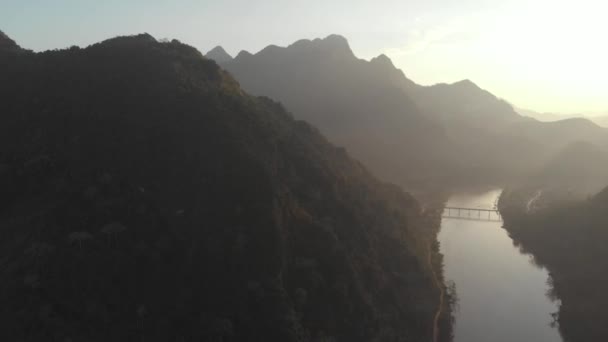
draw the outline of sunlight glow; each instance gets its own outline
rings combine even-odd
[[[608,90],[608,45],[603,42],[608,31],[608,24],[603,17],[608,9],[608,5],[601,2],[559,2],[542,0],[526,3],[513,3],[499,10],[480,11],[454,20],[445,21],[441,18],[430,18],[408,33],[408,44],[400,48],[386,50],[387,54],[414,80],[426,84],[458,80],[468,78],[498,95],[506,98],[519,107],[562,113],[606,110],[608,106],[606,94]]]

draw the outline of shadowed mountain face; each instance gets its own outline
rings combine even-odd
[[[302,40],[287,47],[270,46],[255,54],[241,52],[234,60],[220,63],[231,72],[246,90],[255,94],[270,96],[283,102],[296,117],[312,122],[335,143],[345,147],[380,177],[408,187],[426,190],[456,186],[487,185],[503,185],[530,173],[540,167],[565,146],[579,140],[606,146],[606,131],[588,122],[565,121],[557,123],[542,123],[519,115],[511,105],[467,80],[451,84],[420,86],[405,77],[402,71],[394,67],[389,58],[381,55],[368,62],[356,58],[343,37],[333,35],[324,39]]]
[[[427,261],[436,221],[422,214],[415,200],[395,187],[380,183],[341,149],[332,146],[309,124],[292,119],[276,101],[246,95],[228,74],[192,48],[175,41],[160,44],[150,35],[115,38],[86,48],[23,54],[0,53],[0,94],[0,241],[0,338],[7,341],[388,341],[429,341],[439,296]],[[391,109],[409,101],[393,98]],[[348,54],[342,45],[334,54]]]
[[[246,90],[254,94],[270,96],[286,104],[296,117],[309,121],[320,128],[332,142],[345,147],[356,157],[364,162],[380,177],[403,184],[418,184],[443,165],[450,154],[444,148],[449,146],[442,128],[422,114],[416,105],[395,83],[407,81],[403,75],[399,74],[386,56],[378,57],[370,62],[358,59],[353,54],[346,40],[340,36],[333,35],[323,39],[301,40],[286,48],[270,46],[253,55],[243,51],[232,61],[223,64],[237,79]]]

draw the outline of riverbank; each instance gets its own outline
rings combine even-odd
[[[446,194],[436,195],[428,196],[422,204],[426,221],[424,224],[428,231],[426,247],[427,262],[437,294],[437,300],[434,311],[432,325],[432,338],[431,342],[453,342],[453,309],[450,303],[454,302],[447,288],[444,273],[443,256],[440,251],[438,237],[441,227],[443,209],[448,197]]]
[[[608,207],[608,195],[605,191],[589,199],[566,203],[554,203],[539,210],[533,211],[522,210],[522,203],[527,199],[519,192],[509,192],[500,198],[499,208],[505,220],[505,227],[513,239],[521,249],[534,255],[536,262],[549,270],[552,276],[551,295],[562,301],[556,318],[561,332],[567,341],[608,341],[608,328],[605,323],[606,319],[605,310],[608,305],[608,295],[605,290],[608,285],[608,277],[605,273],[608,268],[608,251],[605,246],[608,241],[608,218],[606,214]]]
[[[454,305],[454,342],[509,342],[516,341],[557,342],[561,341],[557,330],[549,326],[553,312],[557,310],[556,304],[546,297],[548,272],[530,263],[529,256],[521,253],[502,227],[502,223],[496,221],[456,219],[445,218],[442,222],[439,236],[440,250],[444,257],[444,276],[448,284],[454,283],[458,301]],[[500,193],[499,189],[478,194],[470,193],[454,195],[448,202],[450,206],[491,209]]]
[[[455,301],[453,294],[448,291],[444,275],[443,261],[443,257],[438,248],[439,244],[435,241],[429,245],[429,255],[428,259],[429,265],[433,273],[433,279],[436,287],[439,293],[437,308],[433,320],[433,337],[432,342],[453,342],[453,308],[451,304]]]

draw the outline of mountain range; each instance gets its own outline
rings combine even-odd
[[[378,57],[369,62],[356,58],[344,37],[332,35],[324,39],[300,40],[287,47],[269,46],[255,54],[242,51],[233,59],[218,63],[228,70],[249,93],[273,97],[285,104],[288,110],[293,112],[296,118],[305,120],[316,126],[334,143],[345,147],[357,158],[361,160],[381,178],[403,184],[417,184],[441,165],[443,159],[448,157],[448,153],[438,146],[448,146],[442,127],[423,115],[413,100],[387,79],[395,69],[387,58]],[[407,177],[412,180],[403,182]]]
[[[530,110],[522,109],[517,109],[517,112],[524,116],[530,117],[535,119],[539,121],[546,122],[558,121],[566,119],[575,118],[584,118],[589,120],[601,127],[608,128],[608,113],[606,112],[587,113],[577,114],[558,114],[543,112],[542,113]]]
[[[421,86],[406,77],[403,71],[395,67],[387,56],[381,55],[368,61],[356,58],[344,37],[332,35],[323,39],[301,40],[286,47],[269,46],[254,54],[242,50],[234,59],[218,47],[206,56],[212,59],[221,50],[221,57],[217,62],[230,72],[248,92],[259,95],[266,95],[281,101],[296,118],[308,121],[316,126],[334,143],[345,148],[380,177],[417,192],[466,186],[500,186],[524,177],[540,167],[569,144],[578,141],[585,141],[604,147],[608,146],[607,131],[584,119],[545,123],[520,115],[509,103],[482,89],[469,80],[448,84]]]

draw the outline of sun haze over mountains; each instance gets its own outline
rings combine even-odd
[[[592,0],[571,1],[483,0],[440,0],[423,2],[412,0],[347,1],[341,0],[328,2],[320,0],[289,2],[274,0],[259,1],[233,0],[216,2],[183,0],[170,3],[158,0],[127,2],[109,1],[91,3],[63,0],[31,4],[16,0],[5,0],[0,16],[4,31],[26,47],[37,51],[78,45],[82,47],[111,36],[148,32],[157,37],[170,37],[186,41],[204,52],[221,43],[234,56],[242,49],[255,53],[270,44],[286,45],[299,39],[321,37],[337,32],[348,37],[356,54],[367,59],[384,53],[413,80],[424,85],[469,79],[521,108],[555,113],[600,112],[608,110],[608,101],[604,93],[608,89],[607,46],[601,43],[608,28],[603,16],[607,8],[603,2]],[[37,18],[39,26],[28,25],[18,19],[25,15]],[[36,27],[44,27],[43,32]]]
[[[294,1],[81,1],[63,0],[30,2],[5,0],[0,16],[0,177],[0,341],[293,342],[533,342],[607,341],[608,273],[608,108],[604,5],[591,1],[462,0]]]

